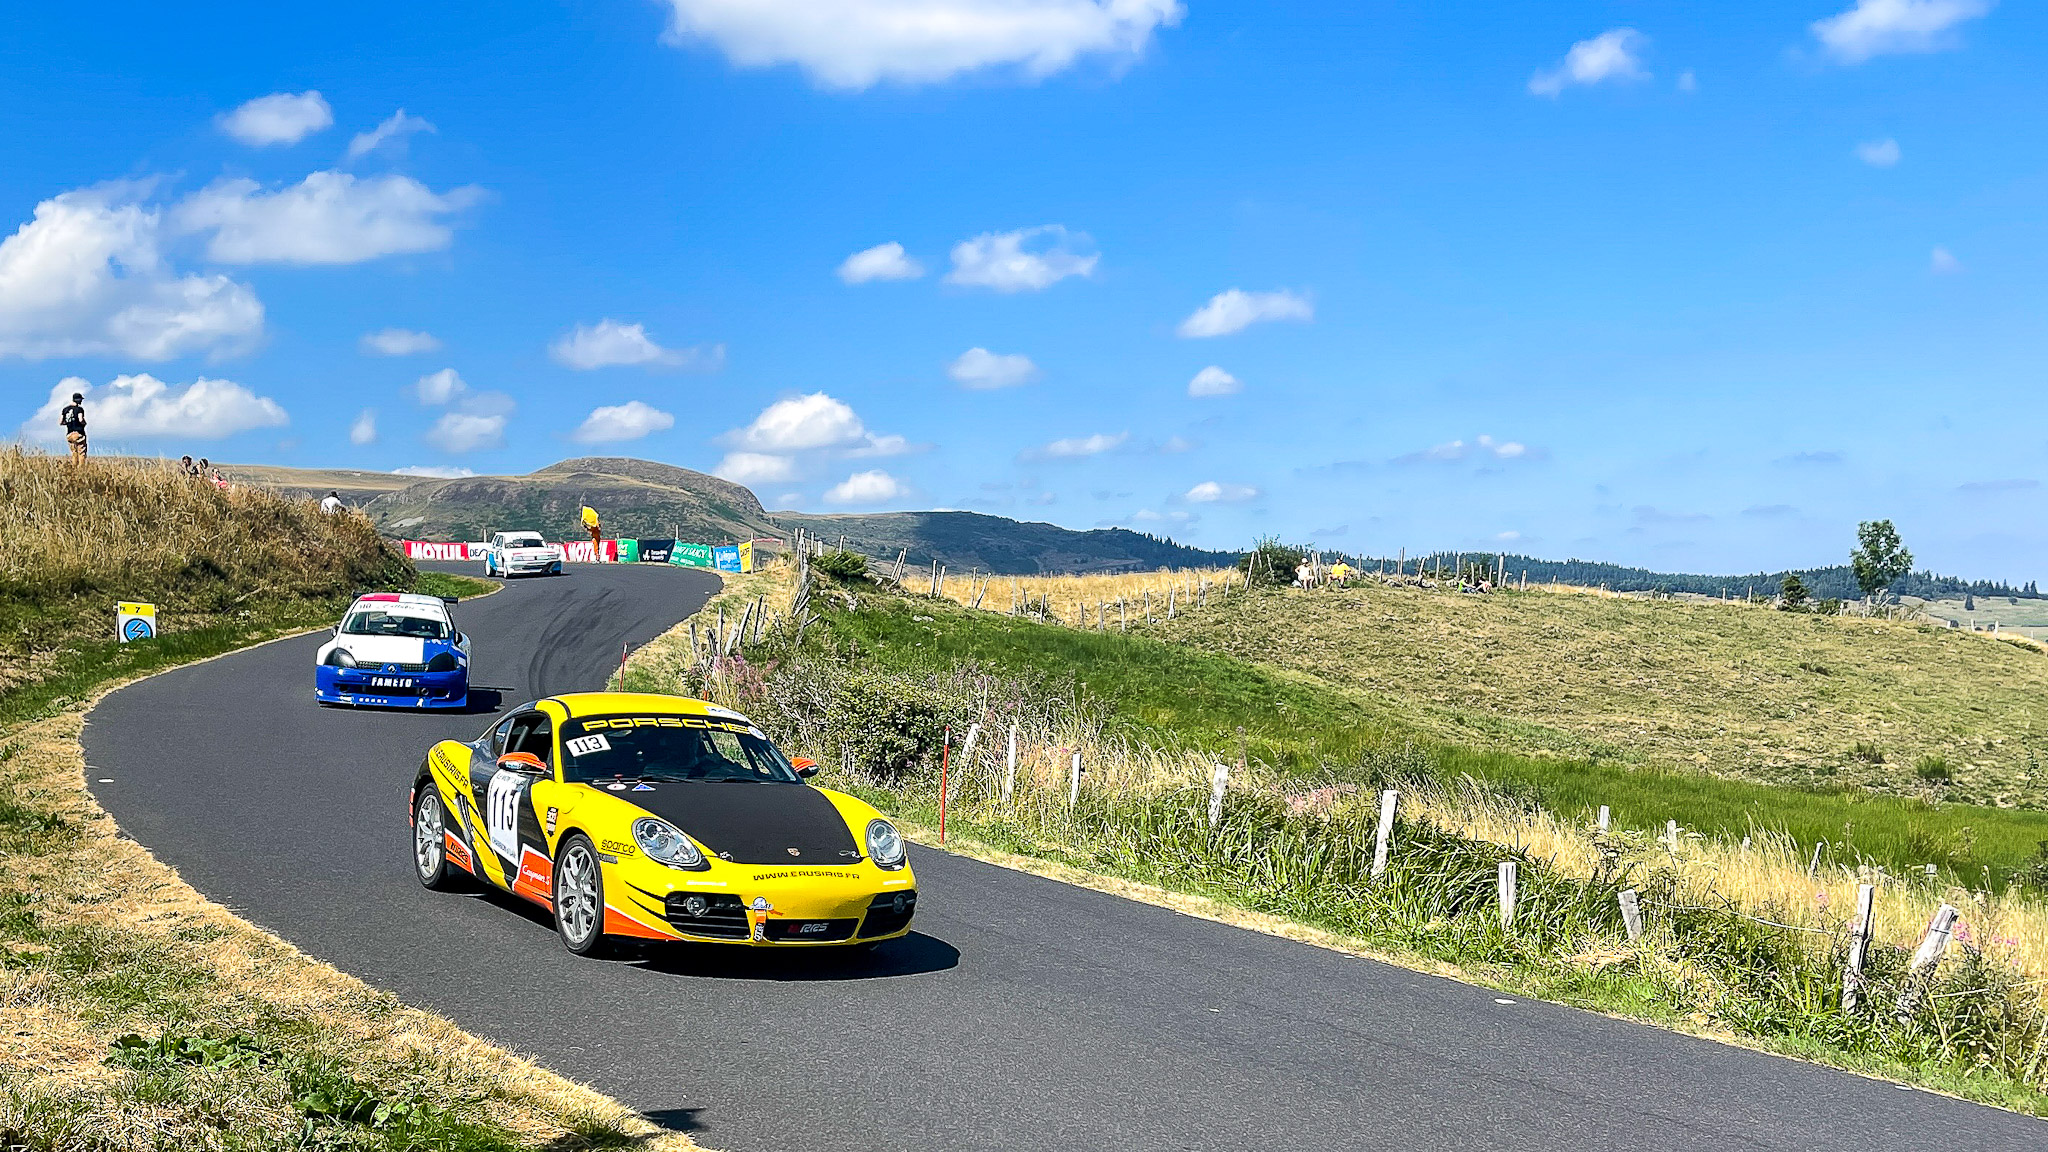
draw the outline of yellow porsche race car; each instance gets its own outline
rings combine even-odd
[[[590,956],[620,938],[775,947],[863,946],[907,935],[917,902],[903,836],[878,811],[854,797],[806,783],[816,765],[789,759],[742,715],[702,701],[668,695],[605,692],[558,695],[512,710],[474,742],[444,741],[431,748],[416,777],[409,806],[417,877],[430,889],[447,888],[469,875],[551,909],[566,947]]]

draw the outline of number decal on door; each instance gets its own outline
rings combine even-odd
[[[488,784],[486,803],[486,818],[489,844],[498,854],[508,860],[516,860],[519,856],[517,830],[519,808],[524,800],[528,778],[520,773],[501,769],[493,775]]]

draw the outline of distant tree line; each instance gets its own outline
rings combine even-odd
[[[1852,565],[1730,575],[1663,573],[1646,569],[1574,558],[1558,561],[1509,552],[1503,563],[1509,578],[1518,582],[1525,571],[1531,584],[1549,581],[1621,591],[1645,591],[1743,597],[1753,589],[1760,595],[1777,595],[1787,576],[1797,574],[1808,596],[1820,600],[1854,600],[1864,595]],[[1895,594],[1932,600],[1987,596],[2041,598],[2036,581],[2018,585],[1992,580],[1966,580],[1922,570],[1905,573],[1889,585]],[[1403,570],[1414,574],[1418,560],[1424,572],[1434,572],[1439,565],[1446,574],[1454,572],[1459,562],[1493,564],[1498,553],[1446,552],[1406,557]],[[1392,571],[1396,558],[1344,554],[1347,561],[1365,572]],[[1334,560],[1338,554],[1325,551],[1325,559]]]

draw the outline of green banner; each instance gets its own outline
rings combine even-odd
[[[628,563],[637,562],[639,558],[639,540],[631,538],[625,538],[618,541],[619,554],[618,561]]]
[[[713,568],[713,548],[709,545],[686,543],[678,541],[670,554],[669,562],[676,565],[703,568]]]

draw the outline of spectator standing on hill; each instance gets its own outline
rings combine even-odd
[[[70,403],[60,411],[60,423],[74,461],[83,461],[88,453],[87,422],[82,393],[73,393]]]
[[[583,506],[580,511],[582,522],[589,533],[593,548],[595,562],[603,562],[605,558],[601,547],[602,531],[599,515],[591,506]]]
[[[179,465],[181,475],[190,478],[198,478],[200,474],[198,467],[191,456],[187,454],[182,456]]]
[[[320,511],[325,514],[333,515],[342,513],[346,508],[338,495],[338,491],[331,491],[319,504]]]

